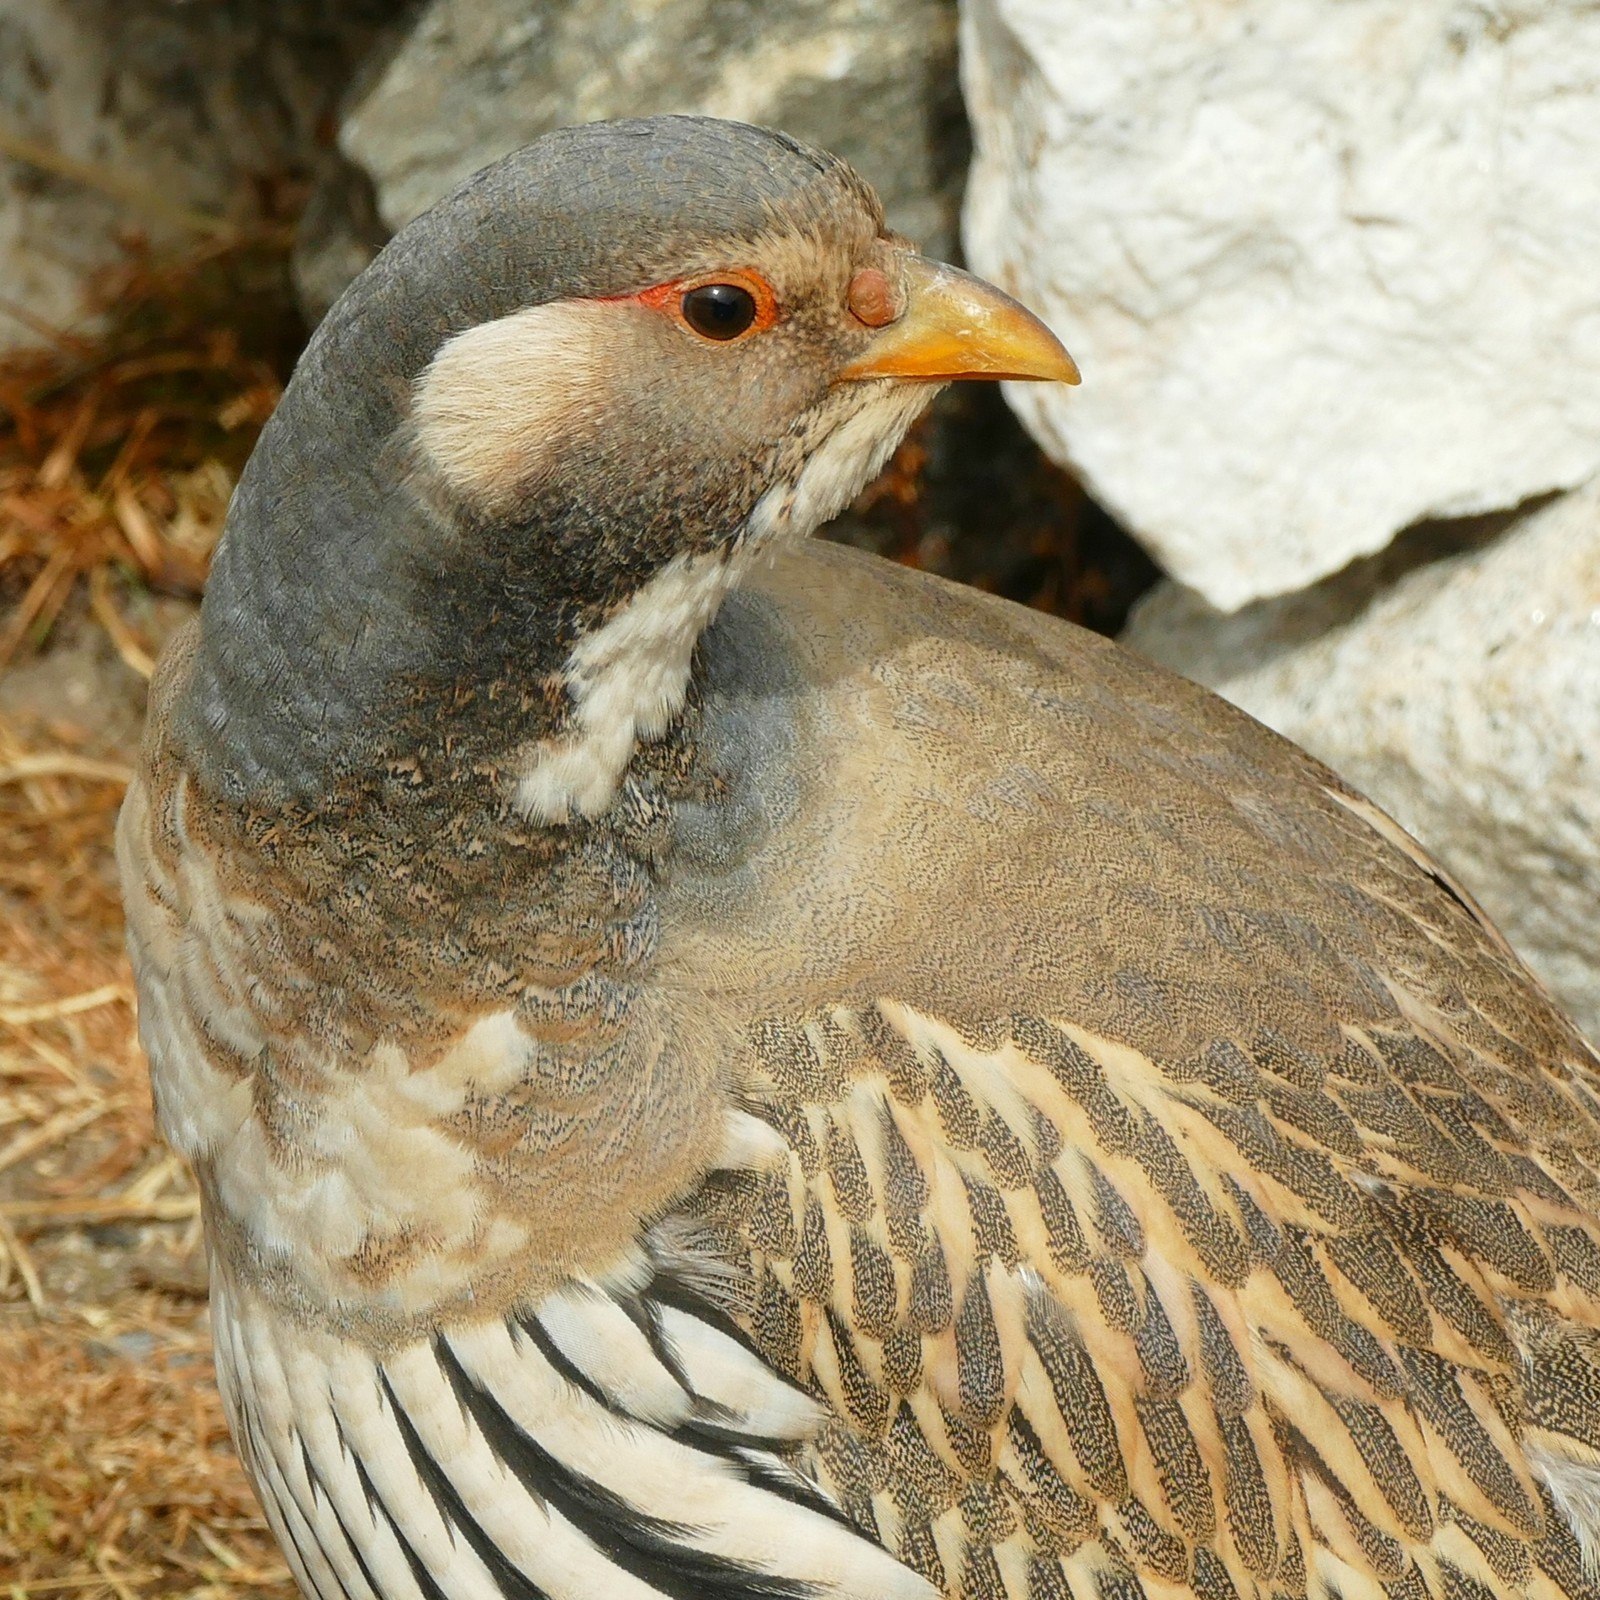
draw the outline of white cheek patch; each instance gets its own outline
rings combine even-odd
[[[615,328],[606,308],[593,302],[562,301],[531,307],[462,332],[446,341],[419,378],[414,393],[413,422],[419,447],[451,488],[468,500],[492,508],[509,502],[539,473],[549,442],[599,421],[604,396],[601,383],[603,340]]]

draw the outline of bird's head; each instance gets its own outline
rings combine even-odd
[[[927,260],[887,230],[875,195],[843,162],[765,130],[701,119],[675,118],[572,129],[514,156],[478,181],[530,233],[541,257],[497,292],[487,314],[445,335],[414,382],[412,424],[419,456],[467,517],[528,525],[539,561],[576,554],[588,570],[613,565],[624,589],[666,558],[790,530],[808,534],[861,489],[941,382],[973,376],[1077,379],[1068,355],[1036,317],[987,284]],[[468,189],[424,231],[484,215]]]
[[[1070,357],[1041,321],[989,284],[928,260],[888,229],[873,191],[842,161],[771,131],[702,118],[666,117],[563,129],[489,167],[402,231],[337,304],[316,336],[242,481],[207,601],[206,640],[272,618],[251,673],[251,695],[306,699],[305,659],[330,693],[370,675],[494,681],[509,672],[548,677],[665,571],[712,563],[731,573],[737,555],[776,537],[808,534],[849,501],[877,470],[939,385],[963,377],[1078,380]],[[697,599],[674,594],[696,633],[721,594],[709,569]],[[338,721],[338,707],[321,707],[314,722]]]

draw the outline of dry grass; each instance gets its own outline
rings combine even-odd
[[[137,261],[101,287],[114,312],[108,330],[93,340],[66,338],[0,362],[0,582],[9,604],[0,631],[0,668],[25,647],[40,647],[84,581],[95,613],[134,669],[148,673],[148,654],[120,619],[113,592],[118,581],[139,581],[166,592],[198,594],[232,483],[280,391],[283,366],[297,339],[282,293],[282,248],[222,243],[159,273]]]
[[[103,337],[63,340],[0,363],[0,672],[0,823],[0,1595],[289,1597],[294,1592],[228,1442],[211,1370],[195,1195],[187,1175],[155,1137],[122,937],[110,836],[136,739],[143,680],[165,628],[199,592],[234,478],[274,402],[297,338],[283,286],[281,250],[259,244],[218,246],[163,272],[137,262],[106,290],[115,308]]]

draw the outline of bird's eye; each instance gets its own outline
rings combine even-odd
[[[724,341],[735,339],[749,329],[757,315],[757,304],[753,295],[743,287],[729,283],[710,283],[690,289],[683,297],[681,309],[685,321],[696,332],[709,339]]]

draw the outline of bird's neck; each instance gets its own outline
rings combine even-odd
[[[613,802],[638,743],[664,734],[684,707],[695,646],[747,558],[731,544],[669,557],[651,570],[596,570],[593,558],[562,558],[582,542],[533,527],[464,527],[401,486],[343,485],[316,505],[295,507],[245,481],[236,500],[203,608],[201,641],[184,707],[190,761],[211,789],[251,803],[323,806],[341,790],[361,794],[370,778],[390,768],[456,772],[476,786],[492,772],[521,816],[541,825],[597,816]],[[528,549],[550,549],[549,559],[529,562]]]
[[[604,816],[563,827],[534,825],[504,800],[515,774],[454,766],[444,748],[352,778],[331,804],[230,804],[194,791],[181,750],[170,760],[159,721],[146,767],[153,812],[178,819],[188,859],[205,862],[190,911],[245,921],[198,953],[202,984],[229,1018],[229,1041],[271,1038],[273,1049],[212,1043],[251,1085],[245,1115],[219,1095],[206,1052],[170,1052],[157,1077],[157,1111],[167,1136],[198,1168],[213,1244],[280,1308],[377,1339],[419,1339],[450,1315],[481,1316],[549,1292],[557,1264],[602,1268],[626,1252],[640,1225],[701,1174],[721,1117],[711,1098],[720,1056],[697,1028],[691,1048],[664,1048],[655,985],[662,880],[672,868],[679,804],[715,814],[721,795],[696,769],[697,714],[692,702],[670,735],[638,752],[619,803]]]
[[[203,607],[201,643],[182,715],[193,766],[213,789],[252,802],[314,804],[390,765],[514,772],[511,800],[527,820],[547,825],[600,815],[613,801],[637,743],[663,734],[683,707],[695,644],[753,552],[810,535],[872,477],[928,398],[916,385],[888,392],[797,453],[798,470],[769,480],[764,490],[719,496],[710,516],[703,495],[587,492],[584,481],[558,484],[506,522],[474,519],[420,468],[401,400],[377,382],[328,376],[339,352],[335,333],[320,330],[240,481]]]
[[[612,804],[640,741],[661,737],[678,719],[687,699],[695,647],[749,558],[747,550],[724,546],[706,553],[675,557],[600,623],[578,637],[563,661],[558,677],[569,709],[561,729],[526,739],[520,751],[514,803],[519,813],[536,822],[561,822],[600,815]]]
[[[251,803],[316,804],[381,767],[436,758],[447,745],[464,761],[492,760],[497,745],[553,733],[562,712],[550,683],[578,630],[494,569],[489,553],[462,548],[458,532],[443,522],[434,528],[423,508],[376,502],[373,528],[340,527],[346,504],[332,503],[312,524],[316,536],[263,524],[281,508],[251,503],[241,486],[202,606],[201,639],[184,705],[189,760],[211,789]],[[415,551],[431,542],[433,573],[424,576]]]

